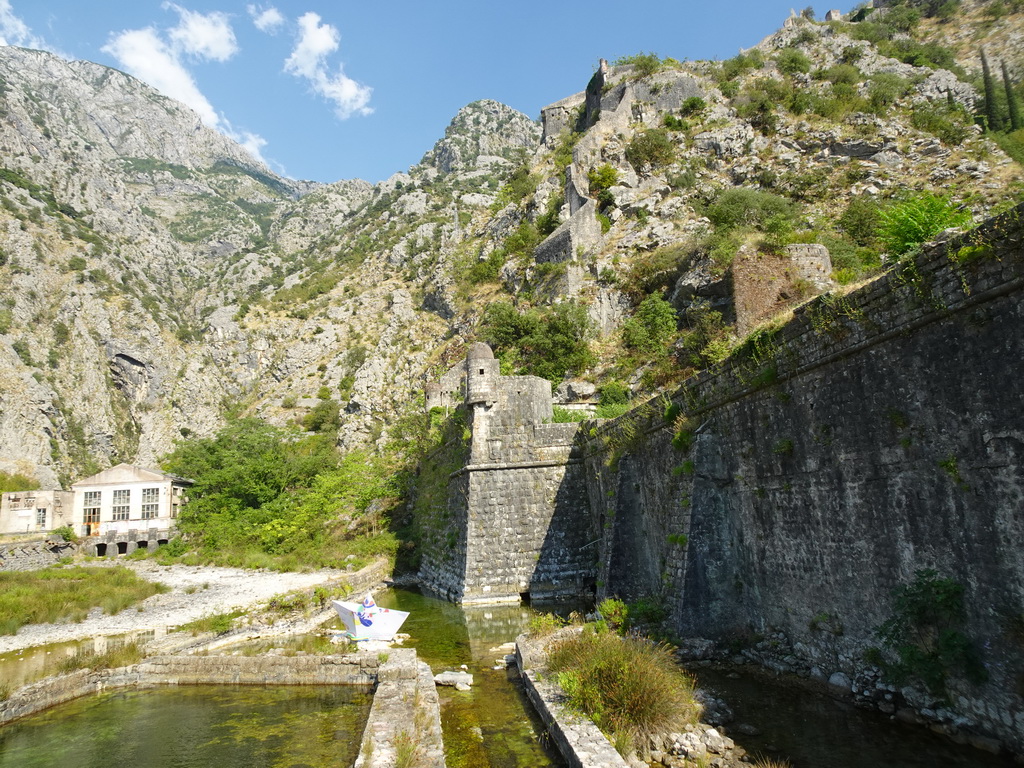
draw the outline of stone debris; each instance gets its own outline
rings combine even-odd
[[[473,675],[464,671],[445,671],[434,676],[435,685],[454,687],[458,690],[469,690],[473,683]]]

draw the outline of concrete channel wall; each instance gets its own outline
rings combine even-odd
[[[559,686],[545,678],[546,656],[542,642],[521,634],[516,641],[516,662],[523,680],[527,696],[544,723],[548,734],[570,768],[628,768],[628,764],[594,723],[587,717],[571,711],[565,704],[565,695]]]
[[[383,653],[364,651],[343,656],[247,657],[225,656],[157,656],[128,667],[92,671],[85,669],[43,680],[20,689],[0,704],[0,725],[88,695],[119,688],[148,688],[170,685],[346,685],[376,686],[374,701],[364,733],[357,765],[361,768],[391,768],[403,748],[414,751],[422,768],[445,768],[438,698],[430,668],[418,660],[414,649],[393,649]]]

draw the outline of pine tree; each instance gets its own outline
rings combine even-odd
[[[984,87],[985,103],[985,114],[987,121],[987,128],[991,131],[999,131],[1002,127],[1002,122],[1000,119],[996,102],[996,89],[987,60],[984,53],[983,49],[979,49],[982,66]]]
[[[1017,96],[1009,77],[1005,62],[1004,60],[1001,64],[1001,68],[1004,86],[1006,94],[1009,120],[1011,130],[1015,131],[1021,129],[1024,125],[1021,120],[1020,110]]]

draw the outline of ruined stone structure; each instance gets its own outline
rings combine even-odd
[[[466,446],[448,446],[447,451],[459,454],[451,467],[434,480],[445,488],[425,511],[426,538],[434,546],[425,546],[420,575],[422,584],[452,600],[463,603],[517,601],[526,596],[536,599],[579,593],[591,586],[593,551],[596,531],[590,526],[580,452],[574,442],[578,424],[552,424],[551,386],[547,380],[532,376],[501,376],[498,363],[487,344],[472,344],[466,359],[452,368],[431,391],[427,403],[432,407],[453,406],[461,393],[460,414],[464,414],[469,437]]]
[[[425,557],[427,582],[457,600],[515,599],[517,592],[541,593],[596,583],[598,595],[661,599],[677,634],[747,645],[744,656],[774,668],[844,684],[861,700],[886,712],[915,711],[935,727],[968,739],[995,738],[1018,753],[1024,751],[1024,702],[1017,682],[1024,676],[1024,646],[1016,629],[1024,599],[1024,390],[1024,262],[1022,206],[946,243],[932,246],[842,298],[826,294],[799,307],[790,323],[754,334],[721,367],[686,382],[676,393],[595,428],[544,424],[545,411],[514,396],[525,377],[500,377],[487,349],[472,352],[467,362],[466,406],[472,428],[468,458],[446,467],[446,509],[458,558]],[[988,681],[974,685],[951,669],[945,708],[924,690],[891,690],[864,652],[879,642],[874,630],[893,613],[893,589],[911,583],[921,569],[930,569],[964,587],[965,631],[983,652]]]

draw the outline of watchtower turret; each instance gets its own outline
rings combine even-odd
[[[478,342],[471,345],[468,351],[466,363],[467,384],[466,397],[466,405],[492,405],[497,399],[497,379],[500,374],[500,364],[487,344]]]

